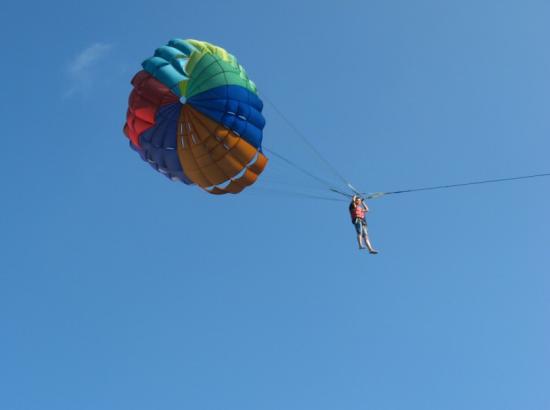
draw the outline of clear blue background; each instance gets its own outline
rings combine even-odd
[[[154,49],[174,37],[203,39],[222,46],[237,56],[259,87],[336,168],[362,190],[377,191],[549,172],[550,128],[550,2],[541,0],[381,1],[301,2],[297,1],[67,2],[7,2],[0,13],[2,142],[0,224],[0,410],[313,409],[545,410],[550,408],[549,180],[539,179],[459,189],[389,196],[370,203],[369,225],[374,243],[382,252],[374,257],[357,249],[345,202],[317,201],[267,190],[280,182],[316,185],[274,158],[256,187],[241,196],[213,197],[196,188],[173,183],[154,172],[129,149],[122,132],[131,78]],[[268,104],[264,143],[327,179],[333,176]]]

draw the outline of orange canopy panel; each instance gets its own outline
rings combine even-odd
[[[184,105],[181,111],[178,127],[177,149],[180,160],[188,178],[193,182],[209,192],[214,194],[237,193],[254,183],[267,164],[267,159],[261,152],[235,133],[223,126],[212,120],[189,105]]]

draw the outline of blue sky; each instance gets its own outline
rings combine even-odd
[[[181,2],[11,2],[3,7],[0,24],[3,135],[0,219],[0,410],[306,409],[455,410],[550,409],[549,230],[550,181],[542,179],[384,197],[370,203],[369,225],[373,241],[382,253],[374,257],[357,250],[346,202],[318,201],[290,195],[291,190],[325,195],[315,184],[275,158],[254,188],[240,196],[213,197],[197,189],[170,182],[141,162],[122,134],[131,77],[155,49],[174,37],[203,39],[224,47],[238,57],[260,90],[297,126],[336,169],[363,191],[378,191],[549,172],[550,4],[546,1],[343,1],[338,3],[225,1]],[[267,103],[264,144],[324,178],[336,179]]]

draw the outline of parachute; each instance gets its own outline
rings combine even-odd
[[[238,193],[255,182],[266,166],[268,161],[261,148],[265,120],[262,114],[263,104],[257,93],[257,89],[235,57],[222,48],[202,41],[175,39],[156,50],[153,57],[146,59],[142,64],[143,69],[136,74],[131,81],[133,88],[130,94],[126,120],[123,131],[130,141],[130,147],[156,170],[171,179],[189,185],[197,185],[211,194]]]

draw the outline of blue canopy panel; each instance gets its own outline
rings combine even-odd
[[[178,180],[189,185],[194,183],[184,174],[177,152],[177,132],[178,122],[182,105],[179,102],[161,107],[156,114],[155,125],[142,133],[139,137],[140,149],[130,144],[140,155],[143,160],[147,162],[156,170],[173,180]]]
[[[261,144],[263,136],[262,130],[265,126],[265,119],[261,113],[263,106],[261,99],[254,93],[241,86],[233,85],[226,85],[211,89],[196,95],[188,99],[187,102],[203,114],[233,131],[256,148],[261,148]]]
[[[192,44],[185,40],[176,38],[169,41],[168,46],[172,47],[178,50],[186,56],[190,56],[193,52],[198,50]]]
[[[147,59],[142,63],[142,68],[166,86],[177,96],[181,96],[179,85],[180,82],[188,79],[185,69],[188,59],[187,51],[192,51],[190,44],[186,48],[187,43],[182,40],[172,40],[169,45],[160,47],[155,51],[155,55]]]

